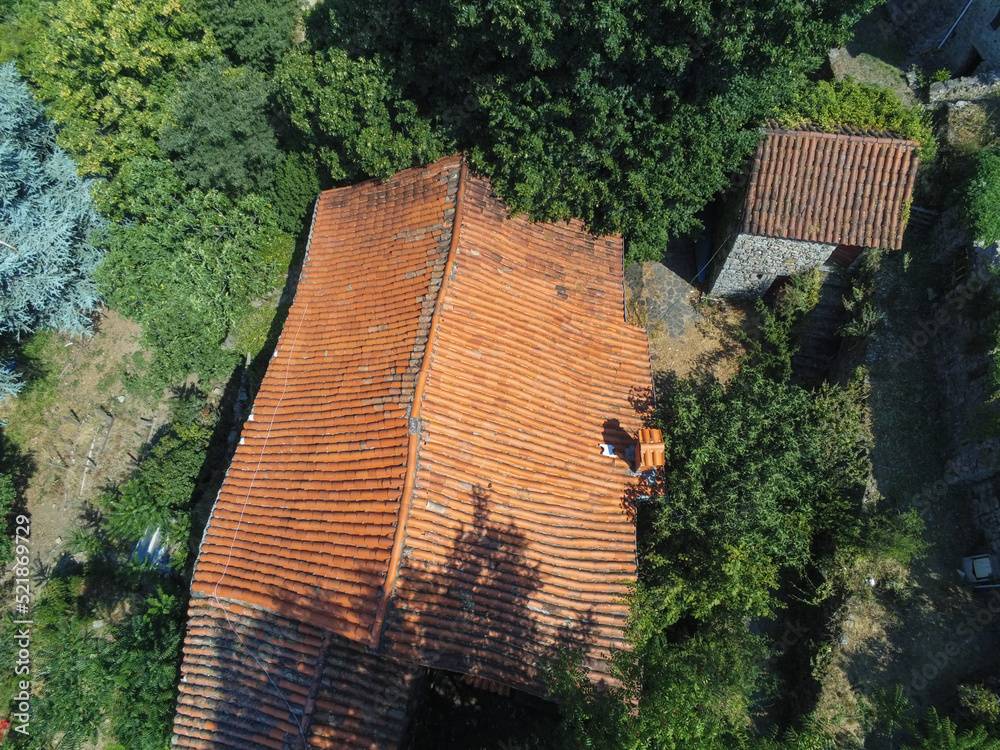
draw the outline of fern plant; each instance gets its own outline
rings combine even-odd
[[[985,727],[979,726],[974,729],[959,733],[955,724],[948,717],[940,718],[934,708],[926,717],[923,735],[917,739],[918,744],[905,745],[903,750],[1000,750],[1000,741],[989,736]]]

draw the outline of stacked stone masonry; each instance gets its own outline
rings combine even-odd
[[[836,247],[836,244],[802,241],[745,234],[738,234],[712,286],[712,294],[736,299],[757,297],[764,293],[779,276],[790,276],[805,272],[826,262]]]

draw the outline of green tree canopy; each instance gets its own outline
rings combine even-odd
[[[275,79],[281,101],[291,116],[292,122],[309,140],[333,181],[355,181],[372,176],[387,177],[406,167],[435,160],[443,155],[446,144],[433,132],[429,120],[418,115],[415,103],[409,100],[392,84],[378,61],[350,58],[345,52],[336,48],[314,53],[305,44],[292,52],[276,70]]]
[[[218,58],[205,63],[181,85],[170,109],[170,120],[159,137],[161,147],[190,185],[204,190],[216,189],[234,198],[250,192],[268,193],[274,185],[274,175],[282,156],[267,117],[269,86],[263,75],[244,68],[232,68]]]
[[[172,93],[178,77],[201,61],[219,55],[213,38],[187,4],[173,0],[58,0],[44,4],[45,26],[26,54],[25,66],[42,99],[49,105],[49,114],[60,127],[59,142],[78,162],[82,172],[96,174],[112,170],[129,159],[156,154],[155,139],[167,122],[166,101]]]
[[[91,181],[79,179],[72,161],[55,143],[55,131],[11,62],[0,66],[0,334],[27,334],[42,326],[78,332],[89,326],[89,314],[95,310],[99,299],[91,276],[104,253],[91,242],[91,235],[105,225],[91,201]]]
[[[813,393],[786,381],[791,353],[787,346],[790,318],[777,317],[761,307],[766,343],[757,346],[725,385],[707,377],[683,380],[663,399],[659,419],[665,434],[667,468],[662,501],[645,514],[636,623],[639,640],[685,617],[706,618],[718,607],[750,617],[768,616],[781,570],[819,564],[835,547],[856,544],[861,530],[852,494],[858,494],[866,479],[871,435],[865,412],[863,381],[844,388],[825,387]]]
[[[621,0],[591,4],[568,0],[476,0],[389,4],[377,9],[338,0],[315,11],[310,27],[313,43],[349,52],[353,59],[380,60],[401,92],[419,105],[419,111],[471,149],[476,165],[514,208],[540,218],[580,217],[596,230],[625,232],[632,256],[658,256],[667,238],[696,226],[695,213],[726,184],[758,142],[758,127],[790,94],[802,73],[816,67],[831,45],[842,42],[857,19],[874,5],[874,0],[674,0],[662,3]]]
[[[264,72],[271,72],[291,46],[295,26],[300,16],[300,4],[294,0],[199,0],[198,12],[213,32],[220,45],[235,65],[246,65]]]

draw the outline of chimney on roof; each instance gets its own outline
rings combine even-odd
[[[636,473],[640,473],[664,466],[665,462],[665,446],[662,433],[659,429],[641,428],[638,433],[637,450]]]

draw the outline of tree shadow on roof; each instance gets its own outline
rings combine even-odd
[[[422,663],[433,669],[479,678],[474,689],[459,688],[461,694],[512,688],[510,712],[502,710],[503,700],[494,695],[480,722],[473,720],[458,697],[451,704],[431,695],[421,699],[422,710],[439,713],[421,717],[404,745],[422,748],[456,737],[489,736],[505,742],[519,734],[510,717],[520,715],[531,702],[530,696],[547,699],[549,688],[543,673],[566,652],[581,653],[583,662],[600,675],[606,671],[594,648],[600,625],[595,603],[581,603],[583,592],[558,599],[555,588],[560,582],[549,572],[552,565],[573,565],[555,558],[548,559],[519,527],[523,515],[508,515],[504,496],[488,483],[471,485],[466,499],[472,511],[472,521],[459,523],[452,532],[441,530],[453,538],[445,565],[431,565],[413,547],[406,551],[381,648],[405,660]],[[458,685],[459,679],[444,678],[444,684]],[[421,539],[411,541],[423,547]]]
[[[563,649],[586,649],[592,645],[596,620],[595,605],[581,602],[586,591],[564,591],[559,588],[573,583],[564,570],[552,575],[551,569],[574,565],[536,544],[532,548],[519,526],[525,522],[523,510],[507,515],[510,507],[489,483],[470,487],[467,499],[473,514],[472,522],[461,522],[450,533],[443,518],[441,533],[451,537],[445,562],[430,562],[428,553],[418,553],[414,547],[406,549],[386,629],[384,650],[431,667],[481,677],[543,697],[547,690],[539,670]],[[410,541],[423,547],[427,536]],[[566,557],[573,557],[572,547],[565,548]]]

